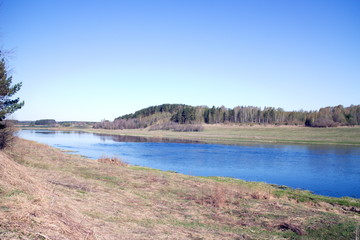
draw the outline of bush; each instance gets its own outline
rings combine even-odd
[[[1,121],[0,124],[0,149],[3,149],[7,147],[11,146],[12,143],[14,139],[14,135],[15,129],[12,122],[10,121]]]
[[[180,124],[172,122],[165,122],[165,123],[154,125],[149,128],[150,131],[159,130],[170,130],[178,132],[199,132],[204,130],[203,126],[200,124]]]
[[[171,130],[178,132],[198,132],[203,131],[203,126],[199,124],[180,124],[176,126]]]
[[[321,118],[317,120],[312,124],[312,127],[321,127],[319,128],[326,127],[336,127],[340,126],[340,123],[336,122],[335,122],[332,120]]]
[[[124,167],[128,166],[128,164],[120,159],[121,158],[113,157],[103,157],[97,160],[97,161],[101,163],[116,165]]]
[[[313,120],[310,118],[306,118],[305,122],[305,126],[308,127],[312,127],[313,125]]]

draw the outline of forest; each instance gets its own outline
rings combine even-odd
[[[265,125],[269,124],[274,125],[293,125],[311,127],[331,127],[360,125],[360,105],[353,105],[346,107],[341,105],[330,107],[325,107],[315,111],[286,111],[282,108],[266,107],[264,108],[252,106],[239,106],[232,108],[221,107],[193,106],[181,104],[164,104],[153,106],[139,110],[134,113],[121,116],[112,121],[103,121],[94,125],[94,128],[117,129],[131,129],[151,127],[150,130],[167,129],[184,129],[184,131],[198,131],[197,128],[185,127],[178,127],[193,125],[201,126],[201,124],[256,124]]]

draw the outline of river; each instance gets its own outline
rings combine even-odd
[[[257,181],[309,190],[317,194],[338,197],[347,196],[360,198],[360,148],[349,146],[319,145],[274,145],[266,144],[236,145],[205,144],[190,142],[174,142],[168,139],[152,139],[124,136],[111,136],[69,131],[31,130],[22,130],[17,134],[22,138],[32,140],[79,154],[94,159],[106,156],[110,157],[115,156],[130,164],[144,166],[169,171],[174,171],[185,174],[199,176],[220,176],[237,178],[249,181]]]

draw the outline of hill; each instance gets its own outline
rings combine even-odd
[[[142,118],[147,117],[155,114],[159,114],[168,113],[172,114],[176,113],[180,110],[185,107],[190,107],[190,106],[183,104],[161,104],[163,105],[152,106],[139,110],[134,113],[121,116],[115,119],[115,121],[117,120],[124,119],[129,120],[127,119]]]
[[[104,121],[94,125],[95,128],[116,129],[129,129],[146,128],[153,125],[153,130],[162,130],[175,129],[180,127],[173,127],[177,124],[236,124],[252,124],[265,125],[269,124],[276,125],[292,125],[312,127],[326,127],[349,126],[360,125],[360,105],[352,105],[348,107],[339,106],[322,108],[317,111],[285,111],[281,108],[267,107],[263,109],[259,107],[247,106],[238,106],[232,109],[224,107],[191,106],[182,104],[163,104],[142,109],[133,113],[121,116],[117,118],[112,122],[108,121]]]
[[[139,110],[134,113],[121,116],[117,118],[112,122],[108,121],[103,121],[94,125],[94,128],[113,129],[135,129],[151,127],[151,130],[164,130],[187,131],[201,131],[202,127],[198,125],[201,122],[196,121],[194,113],[195,107],[187,105],[181,104],[162,104],[164,105],[153,106]],[[180,116],[181,121],[176,119],[176,116]]]

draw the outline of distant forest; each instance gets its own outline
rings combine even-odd
[[[352,105],[348,107],[338,106],[321,108],[317,111],[285,111],[281,108],[267,107],[263,108],[251,106],[238,106],[232,109],[223,106],[219,107],[195,106],[197,107],[181,104],[162,104],[164,105],[153,106],[137,111],[134,113],[121,116],[112,121],[103,121],[94,125],[95,128],[118,129],[126,129],[145,128],[151,126],[149,130],[180,128],[176,125],[191,125],[212,124],[261,124],[284,125],[295,125],[311,127],[326,127],[349,126],[360,125],[360,105]],[[190,131],[196,131],[196,129],[188,130]]]

